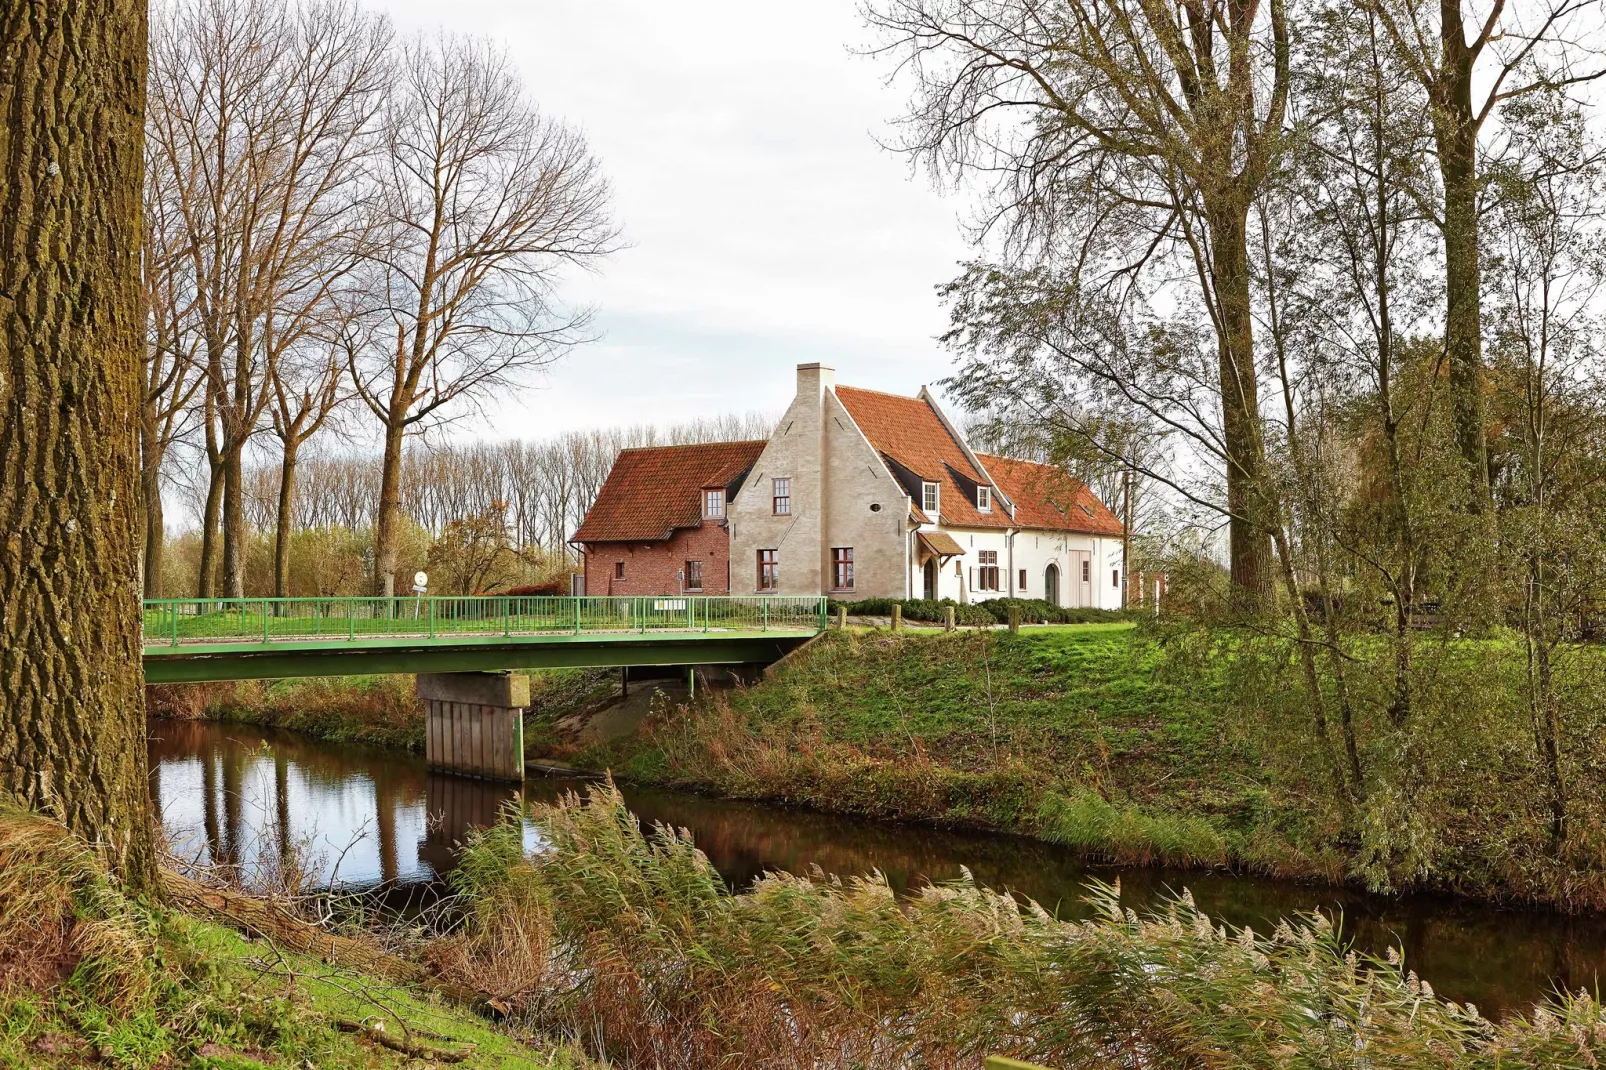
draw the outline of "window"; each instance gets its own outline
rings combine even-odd
[[[614,568],[614,578],[623,580],[625,576],[625,563],[622,561],[616,561]]]
[[[1119,570],[1112,570],[1112,588],[1119,589],[1120,584],[1119,579]]]
[[[940,485],[933,482],[923,482],[922,487],[922,511],[931,517],[936,517],[940,511]]]
[[[725,493],[723,489],[709,489],[704,491],[704,517],[710,519],[722,519],[725,515]]]
[[[854,583],[853,547],[838,547],[832,549],[832,574],[833,588],[837,590],[853,590]]]
[[[1081,563],[1081,578],[1083,582],[1090,582],[1090,561],[1084,558]]]
[[[698,560],[687,560],[684,567],[685,585],[688,590],[701,590],[703,586],[702,573],[702,562]]]
[[[990,512],[992,508],[991,488],[987,486],[979,486],[977,489],[977,498],[976,502],[978,510],[982,512]]]
[[[790,515],[790,480],[788,476],[772,479],[772,498],[774,515]]]
[[[1019,580],[1018,589],[1024,594],[1028,586],[1027,569],[1019,569]]]
[[[758,570],[757,581],[757,589],[762,590],[775,590],[778,584],[778,551],[773,549],[759,549],[757,553]]]
[[[1000,573],[998,565],[998,551],[994,550],[979,551],[976,589],[980,590],[999,591]]]

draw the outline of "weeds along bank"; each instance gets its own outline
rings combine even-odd
[[[1535,739],[1523,700],[1524,652],[1513,640],[1424,640],[1413,659],[1413,717],[1401,727],[1388,715],[1394,668],[1385,649],[1351,648],[1345,677],[1365,794],[1358,800],[1339,788],[1315,730],[1293,643],[1255,632],[1138,630],[1126,624],[946,635],[831,632],[772,679],[752,688],[656,714],[636,737],[575,755],[580,762],[644,781],[894,819],[917,819],[1026,833],[1121,862],[1244,867],[1273,874],[1359,882],[1379,891],[1426,887],[1582,909],[1606,907],[1606,751],[1598,746],[1606,691],[1606,654],[1579,647],[1556,661],[1565,722],[1568,839],[1552,846]],[[1329,675],[1320,682],[1328,697],[1340,684]]]
[[[212,720],[294,731],[323,741],[391,747],[422,753],[425,745],[425,708],[417,696],[414,675],[377,675],[366,676],[147,686],[147,708],[153,717]],[[617,670],[564,670],[531,672],[532,697],[548,722],[568,716],[617,693]]]
[[[295,731],[324,741],[360,743],[422,752],[424,745],[424,707],[417,698],[413,676],[365,676],[355,677],[236,681],[204,684],[147,685],[147,709],[152,717],[213,720]]]
[[[349,1070],[442,1064],[447,1058],[465,1067],[576,1070],[594,1065],[573,1047],[505,1028],[413,989],[297,954],[168,907],[123,898],[90,852],[54,823],[0,804],[0,1068],[104,1067],[239,1070],[270,1066]]]
[[[497,828],[473,841],[456,873],[473,912],[465,929],[430,950],[439,971],[456,983],[492,991],[513,1019],[534,1030],[582,1038],[590,1053],[622,1068],[787,1067],[977,1067],[985,1054],[1002,1054],[1064,1068],[1206,1067],[1584,1067],[1606,1056],[1606,1018],[1595,1001],[1581,995],[1491,1024],[1470,1008],[1440,1000],[1399,965],[1348,957],[1325,922],[1315,917],[1262,934],[1216,928],[1183,897],[1156,917],[1123,914],[1107,894],[1092,921],[1068,923],[971,884],[930,888],[900,903],[882,880],[829,881],[775,875],[733,895],[694,845],[663,830],[649,841],[615,792],[605,786],[580,799],[535,809],[548,846],[534,858],[525,857],[517,828]]]

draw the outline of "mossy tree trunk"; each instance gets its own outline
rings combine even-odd
[[[0,745],[0,789],[57,818],[98,847],[127,884],[138,891],[154,887],[156,870],[148,798],[141,658],[140,554],[144,532],[139,490],[139,367],[143,334],[140,274],[142,139],[146,60],[146,0],[10,0],[0,7],[0,459]]]

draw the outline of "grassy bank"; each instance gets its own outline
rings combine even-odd
[[[235,1070],[271,1066],[315,1067],[326,1070],[434,1065],[448,1059],[466,1067],[574,1068],[592,1065],[575,1049],[507,1030],[426,994],[288,952],[183,913],[121,897],[89,854],[57,825],[15,810],[0,808],[0,1068],[33,1068],[86,1066]],[[411,1052],[383,1045],[382,1037]]]
[[[148,686],[147,709],[153,717],[208,720],[287,730],[325,741],[391,747],[423,753],[425,740],[425,711],[411,674]],[[617,669],[531,670],[532,701],[540,714],[528,724],[527,739],[536,749],[552,741],[551,725],[617,693]]]
[[[1241,867],[1276,875],[1362,883],[1378,891],[1429,888],[1578,908],[1606,907],[1606,768],[1595,748],[1602,712],[1596,693],[1606,668],[1599,651],[1580,651],[1565,664],[1570,723],[1571,839],[1559,852],[1548,848],[1533,743],[1515,687],[1522,670],[1520,649],[1499,639],[1457,642],[1421,659],[1427,682],[1408,733],[1382,725],[1382,703],[1360,695],[1362,757],[1371,773],[1370,794],[1359,805],[1336,794],[1311,738],[1308,713],[1289,650],[1263,637],[1192,633],[1151,635],[1127,625],[1084,625],[1000,633],[933,635],[832,632],[770,681],[653,717],[637,737],[577,755],[582,763],[665,785],[893,819],[908,819],[1025,833],[1119,862]],[[1354,691],[1368,683],[1358,668],[1348,682]]]
[[[424,707],[416,696],[413,676],[362,676],[354,677],[240,681],[207,684],[151,685],[146,688],[147,708],[152,717],[211,720],[294,731],[320,740],[384,746],[422,752],[424,745]]]

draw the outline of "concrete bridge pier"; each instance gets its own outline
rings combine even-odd
[[[418,673],[417,693],[426,703],[426,762],[431,769],[494,780],[523,781],[523,711],[530,703],[529,676],[506,672]]]

